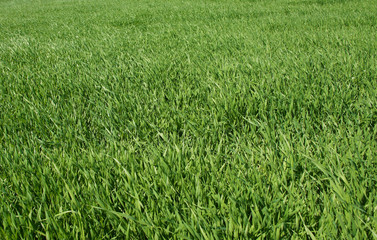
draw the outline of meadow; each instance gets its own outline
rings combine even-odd
[[[67,0],[0,0],[0,239],[377,239],[377,6],[374,0]]]

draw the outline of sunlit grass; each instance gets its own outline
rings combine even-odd
[[[377,10],[375,1],[330,0],[222,1],[171,0],[115,1],[42,1],[0,0],[0,239],[40,238],[63,239],[129,238],[134,239],[278,239],[282,238],[353,239],[377,239],[377,26]]]

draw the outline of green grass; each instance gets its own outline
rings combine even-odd
[[[377,239],[377,9],[375,0],[254,0],[223,1],[207,0],[112,0],[98,1],[48,0],[42,1],[0,0],[0,239],[123,239],[280,239]]]

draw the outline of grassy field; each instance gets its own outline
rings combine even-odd
[[[240,0],[236,1],[198,0],[38,0],[0,0],[0,239],[171,239],[377,239],[377,6],[375,0]]]

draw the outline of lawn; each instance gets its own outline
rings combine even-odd
[[[377,4],[373,0],[84,0],[0,0],[0,239],[377,239]]]

